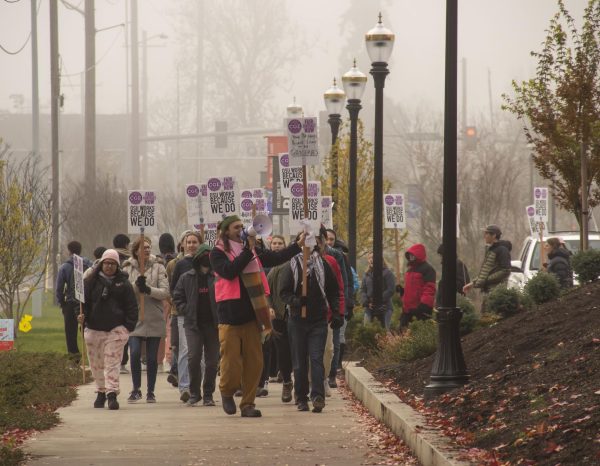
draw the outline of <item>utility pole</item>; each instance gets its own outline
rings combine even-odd
[[[31,0],[31,41],[32,63],[32,151],[35,156],[39,155],[39,95],[38,72],[38,49],[37,26],[37,0]]]
[[[196,82],[196,131],[198,134],[202,132],[203,128],[203,115],[204,93],[204,76],[203,72],[204,58],[204,29],[205,25],[204,16],[204,0],[198,0],[198,34],[197,39]],[[196,170],[196,175],[197,179],[201,179],[199,171],[201,154],[201,142],[197,140],[196,147],[196,155],[197,159]]]
[[[140,143],[139,98],[139,77],[138,38],[138,15],[137,0],[130,0],[131,22],[130,38],[131,44],[131,77],[132,81],[131,102],[131,153],[132,177],[133,187],[140,188],[140,162],[139,158],[140,154],[139,141]]]
[[[148,187],[148,156],[147,152],[148,144],[147,140],[145,139],[148,135],[148,86],[147,63],[147,33],[144,29],[142,32],[142,98],[143,96],[142,105],[142,118],[141,133],[144,139],[141,144],[141,161],[142,183],[142,187]]]
[[[59,251],[59,143],[58,139],[59,135],[59,127],[58,123],[59,114],[60,84],[58,26],[58,0],[50,0],[49,6],[50,18],[50,44],[51,86],[51,129],[52,191],[51,195],[52,215],[52,239],[51,244],[52,274],[53,280],[56,280],[58,265],[57,263]]]
[[[95,190],[96,180],[96,83],[95,56],[95,38],[96,34],[95,23],[95,0],[85,0],[85,105],[85,146],[84,150],[85,156],[85,181],[87,189]]]
[[[589,230],[589,215],[587,179],[588,179],[587,155],[586,150],[586,142],[582,137],[581,148],[581,221],[581,236],[580,241],[581,245],[580,250],[585,251],[588,249]]]
[[[467,60],[463,57],[461,61],[462,65],[462,113],[460,134],[464,137],[466,131],[467,123],[467,64]]]

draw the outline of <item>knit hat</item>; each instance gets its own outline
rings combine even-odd
[[[175,244],[173,236],[169,233],[163,233],[159,238],[159,244],[158,242],[160,252],[163,254],[175,251]]]
[[[100,260],[100,264],[101,264],[106,260],[112,260],[118,264],[120,264],[120,260],[119,255],[117,251],[113,249],[107,249],[102,255],[101,259]]]
[[[186,230],[182,232],[179,238],[178,244],[181,244],[184,240],[186,236],[190,233],[191,233],[192,230]]]
[[[228,226],[237,221],[241,221],[240,217],[236,215],[232,215],[226,217],[222,220],[218,226],[218,229],[223,232],[227,230]]]
[[[208,254],[212,251],[211,247],[204,243],[202,243],[199,247],[197,251],[192,260],[192,263],[195,265],[199,263],[198,261],[204,256]]]

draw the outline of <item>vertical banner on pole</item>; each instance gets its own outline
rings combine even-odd
[[[304,219],[306,219],[310,228],[313,232],[317,232],[320,228],[322,217],[320,189],[321,190],[320,182],[307,182],[307,211],[305,216],[304,201],[304,189],[302,183],[296,183],[291,186],[290,211],[289,214],[290,228],[290,232],[304,231],[305,227]]]
[[[240,190],[240,216],[245,227],[250,227],[253,222],[253,218],[257,215],[269,215],[265,190],[262,188],[254,188],[250,189],[244,189]]]
[[[383,207],[384,211],[384,228],[389,229],[406,229],[406,221],[405,198],[404,194],[386,194],[384,197],[384,203]]]
[[[209,223],[217,223],[227,216],[236,215],[239,213],[239,204],[236,179],[231,176],[226,176],[221,178],[215,177],[209,179],[207,183],[207,210],[205,220]]]
[[[308,166],[319,165],[319,154],[317,130],[318,126],[316,117],[307,117],[303,118],[292,118],[286,120],[286,124],[288,139],[288,146],[289,162],[290,166]]]
[[[157,222],[157,197],[155,191],[142,191],[132,190],[128,192],[128,234],[139,234],[158,233]]]
[[[328,229],[333,229],[333,204],[331,196],[322,196],[321,201],[321,207],[322,211],[321,212],[322,218],[321,223]]]

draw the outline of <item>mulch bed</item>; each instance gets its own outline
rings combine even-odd
[[[445,395],[430,403],[423,402],[423,388],[429,381],[433,357],[385,368],[368,367],[372,372],[406,402],[425,413],[432,424],[441,428],[466,450],[472,452],[465,457],[479,464],[600,465],[600,283],[594,283],[572,291],[560,299],[504,320],[491,327],[479,330],[463,338],[462,345],[471,382],[463,389]]]

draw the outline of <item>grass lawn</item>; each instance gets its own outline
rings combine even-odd
[[[34,317],[31,322],[32,328],[28,333],[18,332],[16,344],[17,350],[25,352],[57,352],[61,354],[67,354],[64,330],[63,316],[60,307],[53,304],[53,296],[51,292],[47,292],[44,296],[42,308],[42,317]],[[26,313],[31,314],[31,305],[26,309]],[[79,336],[80,351],[81,349],[81,341]]]

